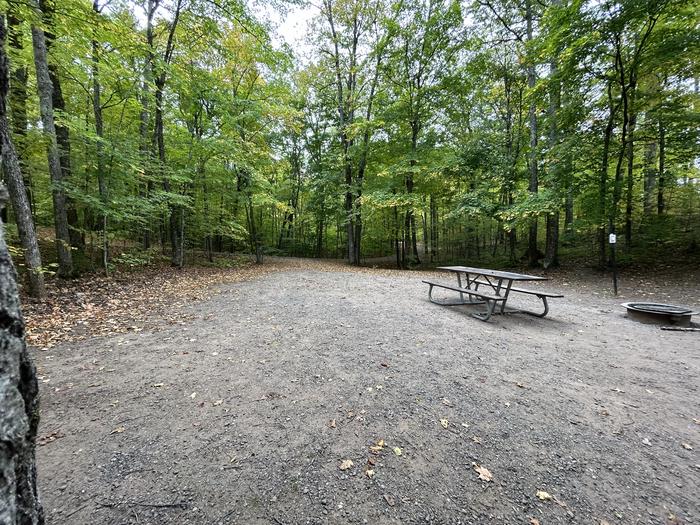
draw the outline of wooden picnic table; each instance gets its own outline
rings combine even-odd
[[[486,321],[494,314],[517,313],[524,313],[540,317],[546,316],[549,310],[547,298],[562,297],[562,295],[539,290],[530,290],[514,287],[513,282],[530,281],[543,281],[548,279],[544,277],[497,270],[462,266],[444,266],[437,269],[456,274],[457,286],[431,281],[422,281],[429,285],[429,301],[446,306],[486,304],[486,312],[471,314],[476,318]],[[511,293],[517,293],[537,296],[543,303],[544,312],[534,312],[521,309],[505,308]],[[434,287],[447,289],[459,293],[460,300],[455,302],[436,301],[432,296]],[[482,285],[486,291],[478,289]]]

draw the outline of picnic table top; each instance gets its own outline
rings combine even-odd
[[[436,269],[454,272],[458,272],[469,273],[515,281],[534,281],[549,280],[545,277],[495,270],[462,266],[441,266]]]

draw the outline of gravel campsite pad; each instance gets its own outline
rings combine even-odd
[[[34,352],[41,381],[42,415],[38,453],[40,483],[48,524],[176,523],[181,524],[413,523],[534,524],[541,523],[634,524],[700,523],[700,333],[665,331],[627,319],[617,299],[602,291],[606,284],[559,275],[541,287],[566,295],[551,301],[551,315],[543,319],[520,315],[497,317],[487,324],[469,316],[466,307],[445,308],[427,302],[426,274],[309,265],[291,264],[242,282],[218,285],[218,293],[182,308],[182,321],[134,332],[62,343]],[[696,286],[678,300],[697,298],[697,278],[685,276]]]

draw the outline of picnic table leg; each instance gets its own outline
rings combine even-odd
[[[547,297],[538,295],[538,297],[542,300],[544,309],[541,313],[524,310],[519,310],[520,313],[524,313],[533,316],[542,318],[546,316],[548,313],[549,309]]]
[[[472,313],[471,315],[476,318],[483,321],[488,321],[490,318],[492,316],[496,301],[487,299],[486,301],[487,309],[486,313]]]
[[[504,314],[506,305],[510,292],[513,280],[509,280],[506,289],[504,296],[504,301],[502,302],[501,309],[501,314]],[[499,289],[500,287],[500,281],[499,283]]]
[[[458,272],[455,274],[457,275],[458,287],[461,288],[463,287],[462,284],[461,274],[462,273]],[[464,294],[460,292],[460,301],[464,302]],[[471,295],[470,297],[470,302],[471,300]]]

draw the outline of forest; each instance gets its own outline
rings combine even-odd
[[[406,269],[448,261],[484,261],[503,266],[554,266],[581,259],[604,269],[610,262],[609,234],[616,233],[621,264],[700,257],[700,90],[700,1],[691,0],[317,0],[301,50],[276,38],[270,11],[282,19],[303,5],[295,1],[253,2],[235,0],[1,0],[0,9],[0,123],[3,175],[10,197],[7,234],[30,296],[43,297],[45,279],[144,264],[164,257],[176,268],[233,253],[265,254],[346,259],[351,265],[380,261]]]

